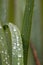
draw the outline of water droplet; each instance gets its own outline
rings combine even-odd
[[[13,43],[13,46],[17,44],[15,43]]]
[[[15,27],[14,30],[15,31],[16,31]]]
[[[6,49],[5,54],[7,54],[7,50]]]
[[[10,65],[9,63],[8,65]]]
[[[22,57],[21,54],[18,54],[18,57]]]
[[[8,64],[7,60],[6,63],[7,64]]]
[[[7,57],[4,59],[7,60]]]
[[[19,61],[17,64],[20,65]]]
[[[21,50],[19,47],[18,50]]]
[[[4,51],[1,52],[4,53]]]
[[[17,38],[18,39],[19,39],[18,35]]]
[[[0,38],[3,39],[3,37]]]
[[[21,44],[17,43],[17,47],[18,46]]]
[[[14,46],[13,49],[16,49],[16,46]]]

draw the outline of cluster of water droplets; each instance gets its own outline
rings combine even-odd
[[[7,51],[7,46],[5,40],[3,29],[1,25],[0,26],[0,52],[2,60],[2,65],[10,65],[8,52]]]
[[[15,65],[21,65],[22,64],[23,65],[23,48],[22,48],[22,39],[21,39],[21,36],[19,31],[17,27],[10,23],[9,26],[10,27],[11,35],[12,36],[12,65],[16,64]],[[13,61],[13,59],[16,59]],[[14,62],[14,61],[16,61]],[[13,64],[13,63],[15,63]]]

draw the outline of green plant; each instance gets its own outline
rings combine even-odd
[[[17,27],[11,23],[7,24],[9,25],[4,25],[3,28],[0,24],[0,51],[1,57],[2,61],[1,59],[2,65],[7,65],[5,64],[10,65],[16,65],[21,64],[19,65],[24,65],[23,60],[23,52],[22,41],[20,33]],[[11,39],[10,37],[11,34]],[[9,29],[8,30],[8,28],[9,28]]]
[[[43,13],[42,15],[43,11],[43,3],[42,5],[43,1],[41,0],[42,1],[38,0],[0,0],[0,65],[6,65],[6,64],[10,65],[8,64],[13,65],[36,65],[37,64],[38,65],[36,61],[35,62],[35,58],[36,60],[39,59],[39,64],[41,62],[42,65],[43,65]],[[34,45],[32,49],[32,46],[30,47],[30,38],[31,40],[32,45],[33,45]],[[37,58],[35,56],[35,50],[36,52],[36,54]],[[34,11],[33,9],[34,7]],[[4,47],[3,45],[4,43]],[[34,47],[35,45],[35,48]],[[36,51],[35,49],[36,48]],[[4,59],[6,60],[3,60]]]
[[[19,34],[20,34],[20,32],[18,31],[18,29],[16,28],[16,26],[14,27],[14,25],[12,24],[11,23],[9,24],[9,22],[6,21],[11,21],[11,22],[14,22],[14,15],[13,14],[14,14],[14,11],[13,11],[14,8],[11,7],[14,7],[13,2],[14,2],[14,0],[13,1],[12,0],[7,1],[3,0],[1,1],[1,12],[2,14],[1,14],[2,28],[3,28],[3,31],[5,35],[5,38],[6,38],[6,45],[8,46],[6,48],[7,48],[7,52],[9,56],[9,61],[11,65],[13,63],[13,65],[14,65],[14,63],[17,64],[17,59],[16,59],[17,57],[13,57],[12,52],[13,52],[13,50],[12,50],[13,47],[12,46],[13,45],[13,41],[12,40],[13,40],[13,36],[15,39],[14,39],[14,43],[16,39],[17,45],[18,43],[21,43],[21,37],[19,37],[20,35]],[[15,54],[16,56],[18,55],[18,53],[21,53],[23,57],[23,54],[24,54],[24,58],[22,58],[19,60],[21,64],[22,63],[23,64],[23,59],[24,59],[24,64],[26,65],[27,64],[28,47],[29,47],[30,31],[31,30],[31,23],[32,21],[31,20],[32,20],[33,6],[34,5],[34,0],[32,0],[30,1],[30,0],[28,0],[26,1],[26,8],[25,8],[25,13],[24,13],[24,16],[22,17],[23,18],[23,23],[22,23],[23,25],[21,26],[21,35],[22,35],[22,37],[23,38],[22,41],[23,41],[23,47],[22,47],[20,52],[16,49],[16,51],[14,50],[14,52],[16,52]],[[16,28],[17,32],[15,32],[11,29]],[[18,40],[19,42],[17,42],[17,38],[16,37],[18,35],[19,39]],[[27,39],[25,35],[26,35],[27,32]],[[26,30],[26,33],[25,33],[25,30]],[[28,25],[30,26],[28,27]],[[25,51],[25,49],[27,50]],[[31,6],[32,3],[32,6]],[[27,21],[27,23],[26,22]],[[28,43],[26,44],[26,43]],[[22,48],[24,48],[22,49]],[[18,51],[18,53],[17,52]],[[23,53],[23,52],[25,52]],[[14,60],[13,59],[14,58]],[[6,3],[5,2],[6,2]],[[4,11],[4,12],[3,12]],[[3,20],[4,19],[4,20]],[[22,21],[21,21],[22,22]],[[15,23],[16,24],[16,23]],[[26,24],[26,25],[25,25]],[[22,28],[23,27],[23,28]],[[27,29],[26,29],[27,28]],[[13,35],[14,34],[14,35]],[[4,39],[5,40],[5,39]],[[24,51],[23,50],[24,50]],[[17,54],[17,55],[16,54]],[[13,58],[12,57],[13,57]],[[21,60],[21,61],[20,61]],[[15,61],[15,62],[14,62]]]

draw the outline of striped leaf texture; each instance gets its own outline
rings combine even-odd
[[[20,32],[16,26],[17,25],[14,25],[10,23],[9,24],[9,28],[11,33],[12,45],[12,65],[24,65],[23,60],[23,49],[21,36]]]
[[[12,65],[12,48],[11,37],[10,29],[9,29],[8,25],[4,25],[3,27],[6,39],[6,42],[8,49],[7,48],[10,60],[10,65]]]
[[[25,64],[23,65],[27,65],[28,52],[29,44],[31,31],[32,21],[32,17],[34,5],[34,0],[26,0],[26,4],[25,9],[23,20],[22,27],[22,33],[21,31],[22,35],[23,41],[24,55],[24,62]]]
[[[11,23],[8,24],[3,26],[0,25],[0,61],[1,61],[0,65],[24,65],[23,60],[23,48],[21,36],[20,32],[16,25],[15,25]]]
[[[8,49],[6,42],[6,40],[3,28],[2,27],[0,23],[0,56],[1,64],[0,65],[10,65],[10,61],[9,56],[7,49]]]

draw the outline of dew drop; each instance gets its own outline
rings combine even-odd
[[[0,38],[3,39],[3,37]]]
[[[17,43],[17,47],[18,46],[21,44]]]
[[[17,64],[20,65],[19,61]]]
[[[7,57],[4,59],[7,60]]]
[[[4,53],[4,51],[1,52]]]
[[[22,57],[21,54],[18,54],[18,57]]]
[[[15,31],[16,31],[15,27],[14,30]]]
[[[17,38],[18,39],[19,39],[18,35]]]
[[[7,51],[5,51],[5,54],[7,54]]]
[[[13,43],[13,46],[16,46],[16,43]]]
[[[10,65],[9,63],[8,65]]]
[[[16,49],[16,46],[14,46],[13,49]]]
[[[8,64],[7,60],[6,63],[7,64]]]
[[[21,50],[19,47],[18,50]]]

